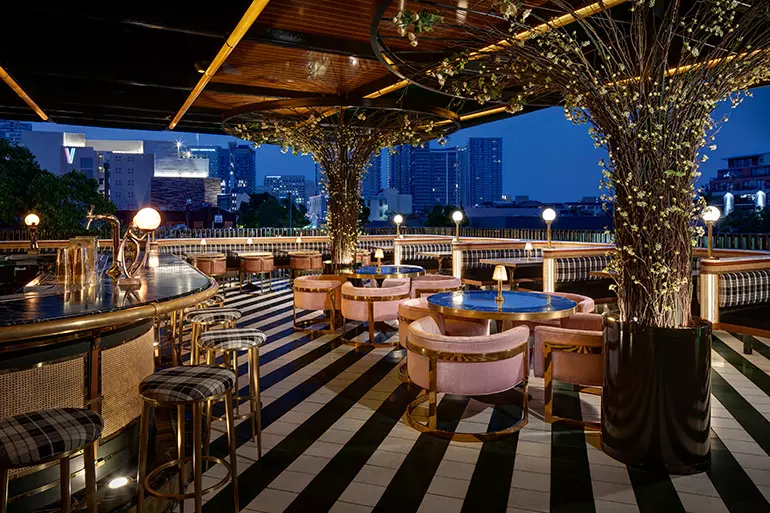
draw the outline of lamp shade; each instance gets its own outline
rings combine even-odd
[[[374,256],[376,259],[380,259],[384,258],[384,251],[381,249],[376,249],[375,252]]]
[[[403,221],[403,216],[400,214],[398,214],[393,217],[394,224],[400,225]]]
[[[704,221],[712,223],[718,221],[721,216],[721,212],[717,207],[713,206],[709,206],[704,209],[702,216]]]
[[[546,208],[542,213],[542,217],[544,221],[549,222],[553,221],[556,217],[556,213],[554,209],[550,208]]]
[[[255,243],[254,242],[252,238],[250,236],[247,240],[247,244],[251,245]]]
[[[40,221],[40,217],[33,213],[29,213],[24,219],[24,222],[26,226],[35,226],[39,225]]]
[[[154,208],[147,207],[138,211],[133,220],[135,225],[140,229],[146,231],[151,231],[156,229],[160,226],[161,220],[160,214]]]
[[[458,210],[459,211],[455,211],[452,215],[452,219],[456,222],[459,222],[463,220],[463,216],[464,217],[462,212]]]
[[[202,238],[200,244],[203,246],[205,246],[207,243],[205,238]]]
[[[494,269],[493,276],[493,280],[498,281],[506,281],[508,278],[507,272],[505,267],[501,265],[497,265]]]
[[[533,246],[531,242],[527,242],[524,249],[527,251],[531,251],[533,250]]]
[[[296,239],[296,243],[299,244],[303,243],[302,242],[302,240],[300,236],[299,235]]]

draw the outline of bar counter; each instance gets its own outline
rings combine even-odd
[[[153,265],[140,270],[141,286],[133,290],[122,290],[105,274],[97,274],[90,285],[81,288],[63,284],[51,278],[36,279],[20,294],[0,296],[0,418],[25,412],[61,407],[91,408],[103,416],[105,425],[97,456],[97,479],[117,474],[133,460],[138,448],[138,418],[142,409],[138,386],[142,379],[155,371],[156,318],[196,305],[213,296],[218,288],[217,283],[177,257],[170,255],[160,255]],[[58,500],[58,465],[54,463],[46,466],[22,469],[12,474],[9,493],[9,513],[33,511]],[[84,477],[82,456],[72,461],[73,493],[83,488]]]

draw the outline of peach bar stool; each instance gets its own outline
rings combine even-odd
[[[355,253],[355,259],[356,263],[362,266],[367,266],[371,265],[371,251],[363,249],[357,249]]]
[[[347,319],[360,321],[368,323],[369,340],[368,344],[378,347],[392,346],[392,343],[375,343],[375,321],[393,321],[398,319],[398,307],[401,302],[410,298],[410,284],[408,279],[388,279],[383,282],[382,286],[378,288],[370,287],[355,287],[349,282],[342,285],[342,302],[341,306],[344,326]],[[341,338],[345,343],[353,345],[365,345],[349,339]]]
[[[402,302],[398,308],[398,318],[399,340],[400,346],[406,350],[407,345],[409,326],[411,323],[419,319],[432,316],[433,312],[429,309],[427,299],[425,298],[414,298]],[[462,335],[473,336],[481,336],[488,335],[490,331],[490,321],[481,319],[477,320],[465,319],[459,319],[444,317],[446,334],[450,336],[458,336]],[[406,359],[404,359],[398,370],[400,379],[405,382],[409,382]]]
[[[526,426],[528,419],[527,395],[528,391],[528,348],[529,328],[522,326],[491,335],[473,336],[446,336],[432,317],[426,317],[411,323],[407,342],[407,358],[409,375],[412,381],[425,390],[407,407],[407,422],[419,431],[450,440],[473,442],[493,440],[512,434]],[[470,396],[496,394],[518,386],[522,386],[522,418],[511,426],[494,432],[472,433],[441,430],[437,426],[437,395],[443,393]],[[414,410],[425,401],[429,401],[427,425],[414,418]]]
[[[205,274],[212,277],[223,277],[227,271],[227,262],[225,256],[212,256],[210,257],[198,257],[195,259],[196,267]]]
[[[571,424],[592,429],[600,429],[600,423],[563,418],[553,415],[553,381],[555,380],[575,385],[583,392],[599,395],[603,380],[603,326],[601,314],[579,313],[561,320],[561,327],[539,326],[534,329],[534,370],[535,376],[544,378],[545,398],[545,413],[544,418],[545,422],[565,421]]]
[[[324,331],[328,333],[335,333],[337,326],[337,313],[341,308],[341,288],[346,281],[345,277],[337,275],[311,275],[297,277],[294,282],[293,321],[294,329],[298,331]],[[329,311],[329,317],[315,318],[297,321],[297,309],[304,310]],[[329,330],[312,330],[308,327],[325,322],[329,322]]]
[[[272,274],[274,270],[274,259],[271,253],[261,253],[252,255],[244,255],[240,256],[239,274],[239,281],[241,291],[243,287],[243,275],[246,275],[250,284],[251,282],[251,274],[257,274],[260,276],[260,282],[261,292],[264,293],[265,289],[265,274],[269,279],[270,289],[272,292]]]
[[[411,292],[412,298],[418,298],[427,296],[434,293],[457,291],[462,290],[462,281],[458,278],[443,275],[433,274],[427,274],[425,275],[416,277],[412,279],[411,286]]]

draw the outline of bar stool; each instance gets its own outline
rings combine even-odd
[[[9,477],[9,470],[42,464],[58,460],[60,469],[61,511],[67,513],[71,512],[71,484],[70,457],[79,451],[84,449],[84,460],[88,513],[96,513],[96,484],[94,454],[94,445],[99,438],[103,429],[103,421],[100,415],[90,410],[74,408],[61,408],[25,413],[0,420],[0,512],[5,513],[7,508]]]
[[[210,298],[196,305],[180,310],[175,310],[170,313],[171,333],[172,366],[178,365],[181,360],[181,353],[184,335],[184,322],[188,314],[195,310],[217,306],[221,308],[224,306],[225,298],[224,294],[217,293]]]
[[[260,282],[261,292],[264,293],[264,276],[267,275],[269,279],[270,289],[272,292],[272,274],[274,270],[274,259],[271,253],[251,255],[242,255],[240,258],[239,281],[241,291],[243,287],[243,274],[245,274],[251,284],[251,274],[257,274],[260,276]]]
[[[231,370],[213,366],[181,366],[168,368],[146,377],[139,385],[139,392],[143,400],[140,424],[140,446],[137,491],[137,513],[143,512],[145,490],[155,497],[174,500],[194,499],[196,513],[200,513],[202,509],[202,495],[217,491],[231,481],[234,495],[235,512],[239,512],[238,499],[238,483],[235,431],[232,406],[233,389],[237,379]],[[177,407],[177,443],[178,459],[163,464],[147,474],[147,466],[150,426],[153,407]],[[230,462],[211,456],[202,456],[202,407],[211,408],[212,402],[223,398],[225,400]],[[177,467],[179,471],[179,493],[162,493],[149,485],[153,476],[172,467]],[[212,486],[204,490],[202,484],[203,460],[221,464],[228,473]],[[193,435],[193,458],[184,458],[184,409],[186,405],[192,405]],[[185,462],[192,460],[194,492],[185,493]]]
[[[290,280],[292,283],[295,278],[300,275],[318,273],[322,272],[323,268],[323,262],[321,253],[314,251],[296,251],[290,253]]]
[[[191,324],[192,328],[191,337],[191,364],[194,365],[198,364],[200,360],[200,353],[198,345],[198,340],[201,333],[207,332],[210,328],[219,326],[223,328],[236,328],[237,321],[242,317],[242,313],[239,309],[233,308],[204,308],[206,309],[194,310],[187,315],[187,319]]]
[[[259,381],[260,377],[259,366],[259,347],[266,341],[266,336],[261,330],[250,328],[211,331],[201,334],[199,340],[199,346],[206,354],[208,365],[214,365],[218,353],[224,353],[224,368],[231,368],[238,376],[238,351],[247,351],[248,356],[249,396],[239,396],[237,388],[235,392],[236,408],[235,418],[242,419],[250,418],[252,427],[252,441],[256,440],[258,451],[258,458],[261,458],[262,451],[261,444],[261,405]],[[207,435],[206,448],[208,454],[208,438],[211,432],[210,427],[212,418],[211,409],[208,408],[206,418],[206,431]],[[241,414],[239,400],[249,400],[249,413]]]

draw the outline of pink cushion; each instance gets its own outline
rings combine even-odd
[[[362,287],[355,287],[349,282],[342,285],[342,295],[358,297],[362,299],[350,299],[342,298],[342,315],[347,319],[363,321],[368,321],[368,302],[365,298],[370,298],[397,296],[407,296],[403,298],[390,300],[374,301],[374,321],[396,320],[398,316],[398,307],[401,302],[408,298],[409,290],[409,283],[406,279],[404,283],[398,284],[394,283],[386,287],[384,283],[382,288]]]
[[[346,281],[344,277],[333,275],[316,275],[312,276],[302,276],[295,279],[294,284],[294,305],[298,308],[309,310],[330,310],[332,306],[329,295],[329,291],[340,288],[342,284]],[[335,309],[339,310],[341,306],[341,295],[338,290],[335,294]],[[304,290],[303,289],[321,289],[324,291],[318,292]]]
[[[322,262],[322,258],[319,254],[314,256],[291,256],[291,268],[299,270],[316,269],[321,269],[323,265]]]
[[[490,353],[513,349],[521,346],[525,348],[524,353],[508,359],[491,362],[469,363],[439,361],[437,365],[437,390],[441,392],[465,395],[480,395],[493,394],[512,388],[524,380],[524,359],[527,355],[529,331],[526,327],[518,327],[498,334],[482,336],[449,336],[440,333],[438,326],[433,318],[427,317],[410,323],[409,338],[414,345],[435,350],[466,354]],[[422,388],[429,388],[429,362],[428,358],[409,351],[407,357],[408,372],[411,379]]]
[[[576,314],[568,319],[572,326],[579,328],[584,327],[593,329],[569,329],[560,327],[542,326],[536,327],[534,331],[534,372],[537,377],[544,377],[545,365],[543,349],[545,341],[564,343],[578,343],[595,347],[603,347],[603,331],[594,329],[601,326],[601,315],[595,314]],[[552,351],[552,379],[578,385],[601,386],[603,381],[603,356],[599,354],[592,355],[561,351]]]
[[[448,276],[430,274],[415,278],[412,282],[412,287],[411,292],[413,298],[426,296],[436,292],[437,290],[441,292],[446,291],[457,290],[463,285],[459,278]],[[427,290],[432,292],[420,292],[423,290]]]

